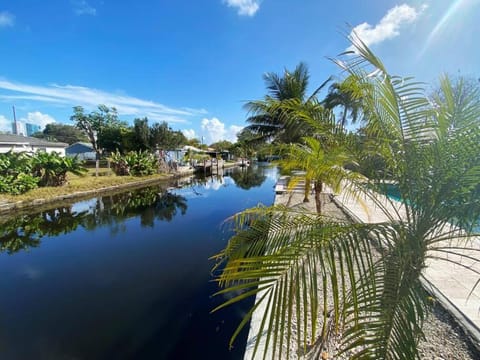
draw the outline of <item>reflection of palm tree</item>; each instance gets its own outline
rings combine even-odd
[[[467,111],[457,108],[458,104],[445,102],[432,107],[420,85],[407,78],[399,78],[389,75],[382,64],[361,41],[353,39],[358,55],[348,59],[346,70],[368,89],[362,101],[370,117],[365,130],[377,139],[375,150],[381,155],[391,176],[398,184],[403,216],[399,214],[398,205],[367,190],[381,180],[380,175],[367,183],[354,184],[355,189],[369,197],[387,220],[381,223],[365,224],[337,223],[316,214],[279,207],[246,211],[235,219],[240,230],[230,240],[226,248],[217,257],[223,269],[217,280],[225,289],[219,293],[230,299],[223,306],[242,300],[250,295],[257,295],[255,307],[245,316],[247,321],[254,310],[259,310],[262,317],[256,339],[257,343],[265,340],[264,349],[273,349],[274,358],[289,358],[290,346],[282,346],[296,335],[299,349],[304,351],[313,343],[317,357],[332,337],[342,335],[340,352],[352,359],[415,359],[419,357],[417,345],[422,336],[422,325],[429,311],[429,300],[422,284],[422,276],[428,260],[444,261],[474,271],[479,262],[478,249],[469,243],[464,229],[471,229],[480,216],[478,193],[480,173],[480,129],[477,122],[480,117],[480,102]],[[455,260],[464,255],[474,265],[470,268]],[[453,113],[463,118],[453,120]],[[452,123],[460,125],[454,129],[450,128]],[[244,320],[239,327],[249,323]]]
[[[266,180],[266,176],[259,172],[253,167],[243,167],[239,168],[235,168],[230,172],[228,174],[234,181],[237,186],[243,189],[247,190],[253,187],[258,187]]]
[[[155,217],[157,219],[171,221],[176,214],[177,208],[181,209],[181,215],[185,214],[187,207],[186,200],[183,196],[170,194],[159,187],[149,187],[141,189],[108,196],[102,198],[103,206],[103,210],[99,208],[98,204],[93,210],[89,223],[91,228],[101,224],[103,225],[107,224],[111,225],[118,224],[131,217],[140,216],[142,226],[153,226]]]
[[[160,196],[155,206],[155,211],[157,219],[162,220],[171,221],[175,217],[177,213],[177,209],[180,209],[181,215],[185,215],[187,208],[187,199],[181,195],[175,194],[168,192],[166,192]]]

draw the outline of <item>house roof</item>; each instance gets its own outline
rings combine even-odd
[[[96,152],[91,144],[92,143],[82,142],[75,142],[67,147],[66,150],[68,151],[74,149],[82,149],[82,152],[86,152],[84,151],[86,150],[93,152]]]
[[[24,145],[35,146],[54,147],[66,148],[69,145],[66,143],[56,142],[52,142],[37,138],[18,135],[10,134],[0,134],[0,145]]]

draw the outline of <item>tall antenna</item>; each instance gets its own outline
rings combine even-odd
[[[17,123],[15,110],[15,106],[12,106],[13,111],[14,125],[14,134],[18,135],[17,127]]]

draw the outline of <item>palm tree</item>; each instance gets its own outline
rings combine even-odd
[[[291,183],[294,184],[298,182],[298,177],[305,179],[304,202],[308,202],[310,188],[313,183],[317,213],[321,214],[321,195],[324,189],[324,184],[330,187],[337,193],[343,179],[358,178],[359,174],[346,170],[345,165],[354,165],[355,161],[348,148],[348,142],[349,138],[343,127],[337,125],[333,113],[325,109],[317,100],[311,100],[307,103],[302,103],[295,99],[281,102],[278,107],[280,111],[305,124],[311,128],[312,135],[302,137],[300,143],[293,143],[283,146],[284,157],[278,162],[284,171],[303,170],[300,176],[293,176]]]
[[[348,116],[353,124],[362,119],[362,99],[364,91],[360,85],[353,76],[348,76],[342,81],[333,83],[329,88],[328,94],[322,102],[326,108],[332,110],[337,107],[341,107],[342,108],[340,124],[344,127],[347,123]]]
[[[224,250],[215,257],[219,271],[216,280],[222,288],[218,293],[229,299],[217,309],[256,295],[256,302],[240,324],[239,330],[247,324],[254,311],[260,312],[262,318],[256,338],[255,353],[262,340],[271,358],[289,358],[292,338],[301,352],[311,350],[314,356],[319,356],[324,346],[334,337],[340,337],[338,353],[348,354],[350,359],[418,359],[417,343],[422,335],[422,325],[429,308],[429,300],[420,280],[428,258],[455,263],[455,256],[470,248],[468,241],[469,233],[480,216],[479,186],[480,172],[480,130],[478,126],[480,105],[463,112],[455,103],[430,104],[422,86],[411,79],[391,76],[377,57],[358,38],[352,37],[357,55],[338,62],[360,85],[367,88],[362,103],[370,117],[365,131],[378,139],[376,145],[391,175],[397,182],[402,198],[400,207],[405,215],[391,209],[400,209],[392,202],[389,207],[367,188],[375,187],[379,179],[373,178],[367,183],[351,183],[354,187],[377,203],[389,220],[377,224],[339,223],[317,214],[309,214],[299,210],[276,207],[251,209],[235,217],[236,232]],[[476,254],[468,257],[476,263],[480,261]],[[459,124],[454,128],[448,127],[451,123]],[[453,113],[462,119],[452,119]],[[473,254],[479,251],[471,248]]]
[[[267,73],[263,76],[268,92],[264,99],[246,102],[245,108],[251,114],[246,121],[251,124],[246,128],[257,134],[259,139],[266,140],[276,140],[281,143],[297,142],[307,131],[304,122],[298,121],[287,114],[278,109],[278,105],[284,101],[295,99],[302,103],[306,103],[314,99],[321,89],[329,80],[325,82],[307,98],[307,89],[309,81],[308,66],[301,62],[292,73],[286,68],[282,77],[273,72]]]

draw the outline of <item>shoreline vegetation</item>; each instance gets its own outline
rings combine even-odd
[[[67,201],[74,201],[84,198],[88,198],[100,194],[142,187],[161,182],[170,180],[184,176],[192,175],[195,169],[185,167],[174,173],[161,173],[152,175],[140,176],[117,176],[110,169],[104,168],[99,169],[99,176],[95,176],[95,169],[91,169],[84,175],[77,175],[69,174],[67,184],[59,187],[44,187],[33,189],[23,194],[18,195],[0,194],[0,214],[11,211],[27,210],[34,207],[48,205],[48,206]],[[236,163],[224,163],[224,168],[234,167]]]

